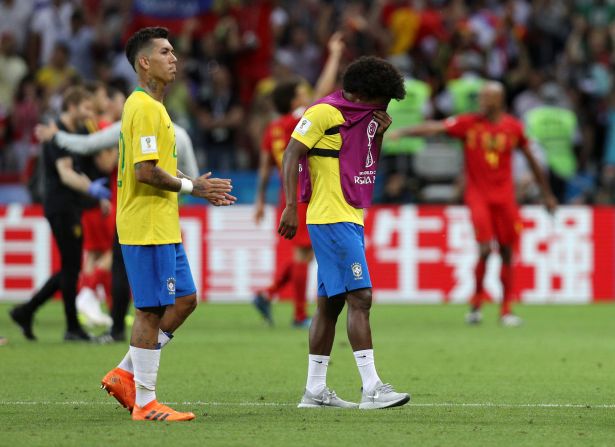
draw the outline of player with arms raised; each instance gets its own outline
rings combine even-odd
[[[214,205],[231,205],[236,199],[228,193],[232,190],[230,180],[210,178],[211,172],[191,181],[177,169],[174,129],[170,118],[162,103],[165,87],[175,79],[177,61],[165,28],[143,28],[128,40],[126,47],[127,58],[137,73],[139,86],[126,101],[122,118],[122,127],[119,144],[117,230],[136,310],[129,351],[119,365],[108,373],[102,380],[102,386],[132,413],[132,420],[181,421],[194,419],[194,414],[178,412],[157,402],[155,390],[160,357],[160,349],[171,340],[175,331],[195,309],[197,303],[196,290],[182,243],[179,223],[178,192],[204,198]]]
[[[403,136],[429,136],[444,133],[464,141],[466,183],[465,202],[469,208],[479,249],[479,259],[475,269],[476,290],[471,302],[471,310],[465,320],[470,324],[476,324],[482,321],[481,305],[485,298],[483,286],[487,260],[492,248],[492,240],[497,241],[502,262],[500,277],[503,290],[500,317],[501,324],[510,327],[519,326],[523,321],[511,310],[513,275],[512,261],[513,249],[521,228],[512,173],[512,151],[518,147],[525,156],[542,191],[546,207],[552,212],[556,206],[556,200],[551,191],[541,169],[532,154],[521,122],[504,112],[504,88],[499,82],[489,81],[482,88],[479,95],[479,113],[463,114],[440,121],[432,121],[391,132],[391,139]]]

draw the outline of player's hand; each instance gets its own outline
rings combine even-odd
[[[281,217],[278,229],[278,234],[283,237],[287,239],[292,239],[295,235],[297,230],[298,224],[297,210],[296,206],[289,206],[287,205],[284,210]]]
[[[257,200],[255,205],[254,220],[257,225],[261,222],[264,216],[264,204],[261,200]]]
[[[91,182],[88,188],[88,194],[93,197],[97,199],[110,199],[111,195],[110,189],[105,186],[108,181],[108,178],[102,177]]]
[[[36,125],[34,129],[34,133],[36,137],[39,142],[44,143],[50,141],[55,135],[59,130],[55,122],[51,121],[48,125],[40,124]]]
[[[339,55],[343,52],[345,48],[345,44],[343,38],[343,34],[341,31],[337,31],[332,34],[328,41],[327,45],[329,53]]]
[[[107,199],[103,199],[99,200],[99,204],[103,216],[108,216],[111,212],[111,202]]]
[[[231,180],[227,179],[211,178],[212,173],[209,172],[193,180],[193,190],[191,195],[205,199],[214,205],[219,206],[224,206],[229,205],[235,202],[237,199],[229,194],[232,189]]]
[[[555,211],[558,205],[557,200],[553,194],[548,194],[550,195],[547,195],[544,201],[545,206],[550,214],[554,214]]]
[[[375,120],[378,124],[378,128],[375,135],[383,135],[384,133],[392,123],[392,118],[384,111],[380,110],[376,110],[373,115]]]
[[[232,205],[237,201],[236,197],[226,193],[224,193],[224,198],[222,199],[214,199],[208,200],[212,205],[217,206],[228,206]]]
[[[396,141],[400,139],[402,136],[401,131],[399,130],[394,130],[387,134],[387,139],[392,141]]]

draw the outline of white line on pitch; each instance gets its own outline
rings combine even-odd
[[[493,402],[473,403],[410,403],[409,406],[420,407],[456,407],[479,408],[577,408],[600,409],[615,409],[615,404],[593,404],[571,403],[497,403]],[[185,401],[183,402],[164,402],[171,405],[213,406],[246,407],[273,407],[296,406],[296,403],[262,402],[221,402]],[[117,403],[112,401],[9,401],[0,401],[0,405],[6,406],[15,405],[64,405],[68,406],[73,405],[117,405]]]

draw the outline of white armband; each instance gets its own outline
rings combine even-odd
[[[192,181],[186,178],[180,178],[181,183],[181,187],[179,192],[183,194],[191,194],[192,191],[194,186]]]

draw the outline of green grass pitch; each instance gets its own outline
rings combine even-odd
[[[508,329],[497,326],[495,305],[488,307],[481,327],[466,327],[463,322],[465,307],[449,305],[435,306],[375,305],[372,314],[376,364],[382,379],[413,395],[410,405],[400,408],[367,412],[356,410],[300,410],[295,407],[303,392],[306,371],[307,331],[290,328],[290,305],[275,304],[276,328],[265,327],[249,304],[202,304],[163,352],[157,390],[159,399],[196,414],[197,420],[186,423],[133,423],[124,409],[98,387],[104,373],[118,363],[128,347],[124,344],[104,345],[68,344],[61,342],[63,323],[61,304],[52,303],[38,313],[35,328],[39,342],[26,342],[7,316],[10,305],[0,304],[0,334],[10,337],[8,345],[0,348],[0,446],[177,446],[397,446],[612,446],[615,442],[615,358],[614,307],[610,305],[572,306],[518,306],[518,312],[527,322],[522,328]],[[357,401],[360,397],[360,380],[346,336],[344,321],[340,321],[327,382],[344,399]]]

